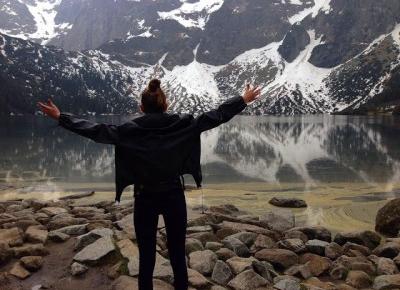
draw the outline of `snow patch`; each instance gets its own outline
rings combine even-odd
[[[166,12],[157,12],[161,19],[169,19],[174,20],[178,22],[183,26],[189,28],[197,28],[204,29],[207,22],[211,14],[219,10],[223,4],[225,0],[200,0],[196,2],[192,3],[185,0],[180,0],[182,4],[179,8]]]
[[[37,31],[29,36],[29,38],[38,39],[42,39],[42,44],[46,44],[50,40],[58,35],[56,28],[55,19],[57,12],[55,8],[60,5],[62,0],[42,1],[37,0],[33,5],[26,4],[29,11],[33,17],[36,24]]]
[[[331,9],[331,8],[330,4],[331,0],[314,0],[314,6],[307,8],[292,16],[288,19],[289,23],[294,24],[298,22],[300,22],[308,16],[311,15],[312,18],[316,17],[319,13],[321,11],[325,12],[327,15]]]
[[[6,41],[6,40],[1,34],[0,36],[2,39],[2,44],[0,46],[0,54],[4,56],[5,57],[7,57],[7,55],[5,51]]]

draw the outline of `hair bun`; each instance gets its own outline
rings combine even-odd
[[[161,81],[158,79],[153,79],[149,82],[148,87],[149,91],[151,92],[155,92],[159,89],[161,85]]]

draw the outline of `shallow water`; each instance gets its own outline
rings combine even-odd
[[[299,221],[328,225],[334,228],[371,228],[376,211],[386,200],[400,195],[400,119],[386,116],[376,117],[334,116],[321,115],[294,117],[261,117],[239,116],[227,124],[202,134],[202,160],[205,194],[204,203],[208,205],[230,202],[256,213],[261,213],[270,207],[267,201],[273,196],[296,196],[306,199],[310,206],[307,210],[296,211]],[[96,198],[114,198],[113,146],[97,144],[57,127],[55,122],[42,117],[8,117],[0,119],[0,144],[2,153],[0,157],[0,199],[28,198],[33,196],[51,199],[70,193],[96,190]],[[200,191],[194,190],[187,193],[188,204],[195,205],[200,203]],[[119,117],[99,117],[98,120],[118,124],[133,116]],[[131,198],[131,190],[127,189],[123,197],[127,199]]]

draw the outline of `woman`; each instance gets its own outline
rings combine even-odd
[[[58,121],[59,125],[71,131],[100,143],[111,144],[115,145],[116,189],[116,201],[119,201],[123,190],[126,186],[134,184],[134,223],[139,252],[139,274],[138,281],[140,290],[153,290],[152,278],[155,264],[156,252],[156,236],[159,213],[163,215],[166,229],[168,253],[174,275],[174,285],[176,290],[188,289],[188,277],[185,253],[185,244],[187,220],[186,202],[184,192],[184,185],[181,180],[182,174],[191,174],[194,178],[198,187],[201,186],[200,149],[200,134],[230,120],[234,116],[244,110],[247,104],[255,100],[260,94],[261,89],[247,85],[243,96],[237,96],[226,101],[216,109],[202,114],[195,118],[191,115],[166,114],[168,107],[167,99],[160,86],[161,82],[153,78],[141,95],[141,102],[140,109],[144,115],[118,126],[98,123],[76,118],[72,114],[61,112],[51,100],[46,103],[39,102],[38,105],[44,114]]]

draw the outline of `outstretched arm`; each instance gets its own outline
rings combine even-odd
[[[257,99],[261,92],[261,88],[251,86],[247,84],[243,96],[234,97],[228,100],[221,104],[218,108],[204,113],[200,115],[194,120],[199,131],[202,132],[216,127],[232,119],[236,115],[245,109],[247,105]]]
[[[77,118],[71,114],[67,113],[60,112],[57,106],[50,100],[46,101],[48,103],[38,102],[39,109],[46,115],[58,121],[60,126],[82,136],[89,138],[98,143],[111,144],[116,144],[118,141],[118,127],[114,125],[109,125],[101,123],[97,123],[82,119]]]

